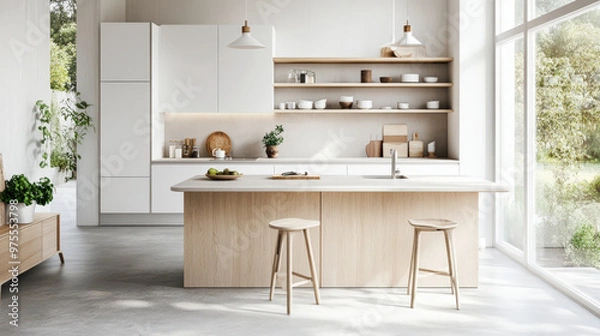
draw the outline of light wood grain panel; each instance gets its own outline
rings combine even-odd
[[[42,260],[42,233],[43,235],[42,226],[38,223],[32,224],[25,226],[19,226],[19,244],[18,255],[21,263],[19,266],[19,272],[22,273],[41,262]]]
[[[394,57],[382,58],[318,58],[316,57],[312,58],[304,57],[306,58],[284,57],[273,58],[274,64],[351,64],[374,63],[385,63],[392,64],[397,63],[414,64],[445,63],[453,62],[453,58],[449,57],[435,57],[413,58],[398,58]]]
[[[42,259],[44,260],[52,256],[57,253],[58,249],[58,222],[52,218],[50,218],[41,223],[42,227],[43,234],[42,239]]]
[[[403,287],[407,285],[410,256],[412,246],[413,230],[407,222],[408,218],[440,217],[456,221],[459,225],[455,232],[456,251],[459,282],[463,287],[477,287],[478,280],[478,193],[323,193],[323,256],[323,287]],[[442,233],[422,234],[420,262],[421,268],[448,270],[444,245],[444,238]],[[433,276],[419,278],[419,286],[438,286],[449,287],[448,277]]]
[[[277,231],[268,227],[268,222],[282,217],[298,217],[320,221],[320,193],[298,193],[194,192],[184,194],[184,287],[269,287],[271,270],[276,241]],[[296,233],[293,256],[294,271],[310,275],[305,247],[300,240],[303,236]],[[320,227],[309,230],[313,242],[320,242]],[[320,252],[319,246],[313,246],[313,252],[318,256]],[[317,257],[316,264],[319,270],[320,263]],[[285,251],[282,256],[283,261],[286,257]]]

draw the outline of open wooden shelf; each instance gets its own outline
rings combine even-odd
[[[274,88],[287,88],[291,89],[308,88],[314,89],[315,88],[445,88],[452,87],[453,83],[274,83]]]
[[[397,58],[393,57],[385,58],[314,58],[277,57],[274,57],[273,60],[275,64],[364,64],[368,63],[391,64],[416,64],[414,63],[423,64],[437,63],[442,64],[453,62],[453,58],[449,57],[437,57],[415,58]]]
[[[275,109],[273,113],[286,114],[416,114],[452,113],[454,111],[451,109],[295,109],[291,110],[285,109]]]

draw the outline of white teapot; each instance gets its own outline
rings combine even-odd
[[[226,153],[225,150],[223,150],[219,148],[214,148],[212,152],[212,155],[218,159],[225,158]]]

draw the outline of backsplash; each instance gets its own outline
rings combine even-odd
[[[266,157],[261,141],[264,134],[280,124],[284,127],[284,142],[279,147],[279,157],[306,158],[366,157],[365,147],[370,139],[382,139],[382,128],[384,124],[408,124],[409,133],[418,132],[420,139],[426,143],[436,140],[436,155],[443,158],[447,156],[447,114],[414,115],[374,114],[353,114],[349,117],[340,115],[317,112],[313,114],[300,114],[254,113],[250,114],[170,113],[164,115],[165,140],[173,139],[196,138],[201,150],[200,157],[210,156],[205,147],[205,141],[209,134],[216,131],[222,131],[228,134],[232,142],[232,155],[238,157]],[[158,143],[154,146],[165,146],[165,143]]]

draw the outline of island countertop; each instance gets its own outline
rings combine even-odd
[[[489,181],[480,178],[465,176],[411,176],[407,179],[392,179],[385,176],[354,176],[350,175],[330,176],[322,176],[317,180],[274,180],[271,176],[247,175],[235,180],[211,180],[202,175],[198,175],[172,186],[171,190],[177,192],[501,192],[508,191],[508,187],[502,184]]]

